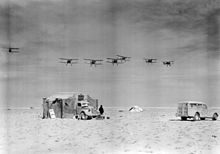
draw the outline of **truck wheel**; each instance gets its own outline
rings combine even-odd
[[[183,121],[187,120],[187,117],[181,117],[182,122]]]
[[[83,112],[80,113],[81,120],[87,120],[88,116]]]
[[[200,114],[198,113],[197,112],[194,116],[194,121],[200,121]]]
[[[213,120],[217,120],[218,116],[218,114],[216,113],[214,113],[212,119]]]

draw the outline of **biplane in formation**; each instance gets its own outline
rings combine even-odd
[[[94,66],[93,65],[96,67],[98,65],[102,65],[102,63],[100,63],[104,60],[98,59],[84,59],[86,62],[87,60],[86,64],[90,64],[90,66]]]
[[[146,63],[151,64],[156,63],[157,59],[151,59],[153,58],[147,59],[149,58],[144,58],[144,60]]]
[[[124,56],[120,55],[115,55],[119,58],[116,58],[122,62],[125,62],[130,60],[131,57]]]
[[[118,64],[123,64],[124,62],[117,58],[105,58],[108,60],[105,62],[110,63],[114,66],[115,63],[118,67]]]
[[[10,53],[19,53],[19,49],[21,48],[9,47],[4,47],[2,48],[7,49],[7,52]]]
[[[174,61],[163,61],[163,65],[166,65],[167,67],[172,65],[173,63],[174,65]]]
[[[77,64],[78,63],[78,59],[66,58],[58,58],[61,60],[60,63],[65,63],[67,67],[68,63],[69,64],[72,66],[72,64]]]

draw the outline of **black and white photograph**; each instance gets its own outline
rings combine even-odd
[[[160,154],[220,154],[220,10],[220,0],[0,0],[0,154],[7,154]]]

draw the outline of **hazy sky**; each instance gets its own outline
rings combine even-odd
[[[0,106],[5,107],[20,107],[41,106],[43,97],[51,95],[57,92],[75,91],[85,92],[98,99],[105,106],[130,106],[134,105],[145,106],[176,106],[177,101],[188,100],[204,101],[210,106],[220,106],[220,51],[219,47],[220,1],[215,0],[103,0],[2,0],[0,4],[0,43],[2,47],[7,46],[10,41],[12,47],[21,47],[19,54],[9,54],[2,49],[0,53]],[[132,57],[131,61],[117,67],[105,62],[102,66],[92,67],[84,63],[83,58],[105,59],[109,57],[114,57],[118,54]],[[59,57],[80,58],[79,64],[69,66],[59,63]],[[144,57],[158,59],[158,63],[151,65],[147,64],[143,61]],[[162,66],[162,60],[175,60],[173,67]]]

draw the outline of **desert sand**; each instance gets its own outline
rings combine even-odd
[[[21,109],[1,110],[0,145],[0,153],[19,154],[29,153],[42,154],[46,153],[57,154],[112,154],[119,154],[123,153],[130,154],[142,153],[149,154],[220,154],[220,120],[214,121],[209,120],[203,121],[181,121],[175,117],[176,108],[144,108],[144,111],[140,113],[130,113],[127,108],[105,108],[105,114],[110,117],[110,119],[100,120],[91,120],[85,121],[73,119],[41,119],[42,113],[42,109]]]

